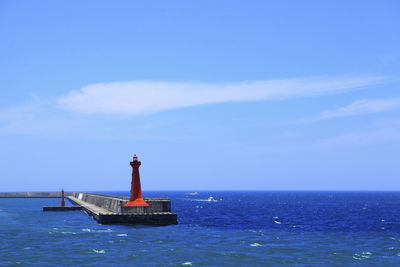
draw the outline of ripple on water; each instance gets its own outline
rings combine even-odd
[[[6,217],[9,215],[7,213],[2,210],[0,210],[0,217]]]
[[[14,199],[0,206],[1,213],[13,218],[5,220],[0,219],[0,251],[0,266],[12,266],[19,262],[25,265],[42,266],[56,258],[60,265],[68,266],[81,265],[86,262],[100,263],[111,266],[118,265],[123,259],[123,265],[138,266],[145,262],[149,265],[161,265],[160,256],[166,266],[174,265],[178,266],[204,264],[210,266],[232,265],[237,266],[313,265],[326,266],[337,264],[345,266],[369,263],[374,266],[395,266],[400,260],[400,224],[397,217],[400,212],[400,193],[378,193],[376,199],[372,193],[328,193],[334,195],[334,201],[325,201],[322,196],[326,193],[289,193],[263,192],[247,193],[241,199],[242,192],[217,193],[225,200],[215,203],[187,201],[189,198],[206,199],[210,193],[180,199],[182,192],[167,194],[171,194],[173,206],[181,221],[178,225],[163,227],[111,225],[101,225],[81,212],[63,213],[43,213],[39,208],[50,203],[48,199]],[[369,203],[367,211],[362,211],[360,203]],[[379,207],[375,207],[376,201],[380,203]],[[274,221],[283,223],[277,225]]]
[[[75,235],[78,233],[74,232],[60,232],[61,234],[68,235]]]

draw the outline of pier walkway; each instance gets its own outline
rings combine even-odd
[[[108,215],[106,214],[111,215],[116,213],[110,211],[106,209],[95,205],[78,199],[72,196],[66,198],[70,199],[69,200],[77,205],[81,206],[84,210],[91,214],[97,215],[97,216],[101,214]]]

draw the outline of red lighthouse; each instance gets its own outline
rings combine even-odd
[[[65,202],[64,197],[65,199],[64,191],[62,188],[61,195],[62,198],[61,202],[61,206],[64,207],[65,207]]]
[[[139,170],[141,163],[138,159],[138,158],[135,153],[133,157],[133,161],[129,163],[132,167],[132,173],[131,190],[130,201],[125,204],[124,206],[140,206],[144,207],[145,206],[149,206],[149,204],[144,201],[142,195],[140,179]]]

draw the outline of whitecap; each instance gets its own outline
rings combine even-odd
[[[283,223],[275,220],[274,219],[274,223],[278,224],[282,224]]]
[[[102,254],[106,253],[105,250],[99,250],[93,249],[91,250],[95,253]]]
[[[129,236],[126,234],[118,234],[115,236]]]
[[[371,252],[362,252],[360,253],[355,253],[353,257],[354,259],[358,260],[362,260],[370,258],[372,254]]]
[[[182,265],[189,266],[193,265],[193,263],[191,262],[185,262],[183,263],[182,264]]]
[[[185,193],[185,195],[198,195],[198,192],[188,192],[190,193]]]
[[[263,246],[261,244],[257,243],[253,243],[249,245],[252,247],[254,247]]]
[[[87,232],[92,232],[93,230],[85,228],[86,229],[81,229],[82,231]]]
[[[279,219],[279,217],[277,216],[271,218],[275,219]]]

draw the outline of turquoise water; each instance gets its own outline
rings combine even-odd
[[[100,225],[81,211],[57,212],[42,212],[41,208],[45,205],[59,205],[59,199],[0,199],[0,266],[51,266],[57,265],[114,266],[272,266],[278,265],[287,266],[297,264],[297,266],[359,266],[360,264],[374,266],[400,266],[400,193],[394,192],[383,193],[369,192],[362,193],[348,192],[202,192],[193,195],[188,192],[145,192],[146,196],[163,196],[171,198],[173,210],[178,213],[179,225],[160,227],[112,225]],[[107,192],[116,195],[127,195],[127,192]],[[206,201],[211,194],[216,201],[211,202]]]

